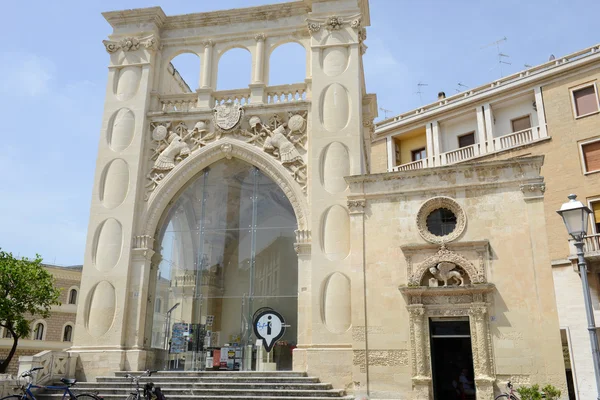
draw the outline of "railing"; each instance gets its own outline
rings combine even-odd
[[[266,103],[269,104],[286,103],[306,100],[306,84],[300,84],[283,85],[275,86],[271,86],[266,88]]]
[[[426,159],[421,159],[423,160],[418,160],[410,163],[399,165],[392,168],[392,171],[404,171],[415,170],[419,169],[426,168]]]
[[[77,356],[64,351],[58,351],[46,350],[32,356],[23,356],[19,357],[19,375],[23,372],[36,367],[44,368],[33,374],[33,384],[43,385],[48,382],[67,377],[73,377],[75,374]]]
[[[538,127],[534,127],[523,130],[498,137],[493,139],[493,145],[495,150],[501,150],[529,143],[534,140],[534,129],[537,132]]]
[[[251,93],[249,88],[245,89],[227,90],[221,91],[217,91],[213,92],[213,97],[215,101],[215,106],[223,103],[231,102],[244,105],[250,103]]]
[[[167,95],[163,95],[160,97],[161,107],[161,111],[166,112],[185,112],[190,111],[197,108],[198,101],[198,97],[196,93],[187,93],[185,94]]]
[[[475,157],[479,152],[479,144],[475,144],[473,145],[464,147],[454,150],[440,154],[441,160],[442,165],[447,164],[451,164],[459,162]]]
[[[493,89],[531,76],[557,67],[598,53],[600,49],[600,45],[595,45],[582,50],[528,69],[502,78],[492,82],[457,94],[421,107],[381,121],[376,124],[376,130],[380,129],[395,123],[424,113],[445,105],[455,103],[465,98],[473,96]]]
[[[584,239],[584,251],[587,252],[596,252],[600,251],[600,234],[596,234],[592,235],[587,235]]]

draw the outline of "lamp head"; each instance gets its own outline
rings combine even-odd
[[[573,194],[568,195],[569,201],[563,204],[557,212],[563,219],[568,232],[576,241],[581,241],[587,234],[588,222],[588,218],[592,211],[582,203],[576,199],[577,195]]]

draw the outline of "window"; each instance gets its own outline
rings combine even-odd
[[[438,208],[430,213],[426,219],[427,230],[428,229],[430,233],[436,236],[445,236],[453,232],[456,226],[457,222],[457,218],[455,214],[450,210],[446,208]]]
[[[77,304],[77,289],[71,289],[69,293],[68,305],[69,304]]]
[[[600,140],[596,140],[591,142],[585,142],[580,144],[584,167],[584,172],[587,173],[596,171],[600,171]]]
[[[573,100],[574,104],[574,109],[576,117],[580,117],[597,112],[599,103],[595,84],[572,91]]]
[[[44,336],[44,324],[40,322],[35,325],[33,340],[43,340]]]
[[[419,148],[421,149],[412,150],[411,153],[411,158],[413,162],[416,161],[422,160],[426,158],[426,149],[424,148]]]
[[[156,313],[160,313],[162,308],[162,302],[161,298],[156,298],[155,305],[155,311]]]
[[[63,337],[63,341],[66,342],[71,342],[72,340],[72,335],[73,327],[70,325],[66,325],[64,328]]]
[[[475,144],[475,132],[472,132],[467,134],[459,136],[458,139],[459,144],[459,148],[467,147]]]
[[[395,153],[395,165],[400,163],[401,157],[401,155],[400,144],[396,142],[394,143]]]
[[[592,211],[592,216],[593,232],[596,234],[600,234],[600,199],[597,200],[589,201],[589,205]]]
[[[531,128],[531,120],[529,115],[521,117],[511,120],[512,130],[512,132],[517,132],[529,129]]]

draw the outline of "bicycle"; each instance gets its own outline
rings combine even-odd
[[[506,386],[509,391],[508,393],[503,393],[494,398],[496,399],[494,400],[510,399],[508,400],[519,400],[521,399],[517,396],[512,384],[509,380]],[[546,394],[542,391],[541,394],[542,398],[546,398]]]
[[[72,399],[102,400],[102,397],[89,393],[83,393],[76,395],[70,390],[78,380],[63,378],[59,380],[67,386],[42,386],[33,384],[33,372],[44,369],[41,367],[36,367],[22,373],[18,378],[23,378],[27,381],[25,385],[20,386],[22,393],[21,395],[12,395],[4,397],[0,400],[37,400],[31,389],[42,389],[60,391],[58,390],[63,390],[63,400],[67,398]]]
[[[509,380],[506,386],[508,390],[508,392],[503,393],[494,398],[496,399],[494,400],[501,400],[505,399],[514,400],[521,400],[517,396],[512,384]]]
[[[130,374],[126,374],[125,377],[131,379],[132,383],[136,384],[135,392],[132,391],[126,400],[166,400],[165,396],[164,396],[160,387],[155,386],[153,382],[148,382],[144,385],[143,390],[140,386],[140,379],[146,376],[150,377],[152,374],[158,372],[154,370],[148,370],[141,375],[135,376]]]

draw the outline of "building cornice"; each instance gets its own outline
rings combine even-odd
[[[160,29],[168,18],[160,6],[154,7],[115,11],[103,12],[102,14],[109,24],[114,28],[125,25],[129,25],[149,23],[153,23]]]
[[[376,123],[375,140],[380,140],[395,130],[414,123],[431,121],[445,113],[483,101],[490,98],[528,86],[536,84],[548,79],[592,63],[600,61],[600,45],[596,45],[565,56],[477,87],[398,115]]]

